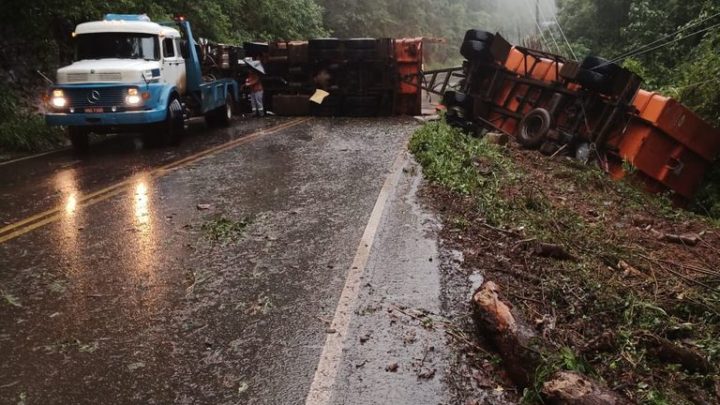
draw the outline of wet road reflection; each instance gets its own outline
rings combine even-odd
[[[118,153],[108,146],[107,155],[76,162],[58,155],[29,168],[0,171],[0,212],[0,223],[17,221],[48,208],[53,212],[28,224],[48,223],[0,244],[0,289],[9,296],[0,305],[0,403],[17,403],[20,395],[27,395],[28,403],[149,403],[274,404],[297,403],[305,398],[326,334],[325,318],[332,315],[344,278],[389,164],[403,141],[400,135],[413,128],[404,122],[325,121],[297,125],[258,137],[185,165],[164,174],[162,166],[192,157],[197,151],[243,137],[229,130],[204,140],[199,138],[180,148]],[[219,217],[234,221],[253,218],[238,240],[212,241],[206,228]],[[197,209],[206,202],[211,209]]]
[[[136,182],[134,189],[134,212],[136,225],[142,226],[143,230],[143,234],[147,234],[149,230],[150,216],[150,211],[147,180],[145,178],[141,178]]]
[[[150,189],[152,180],[146,175],[140,175],[135,181],[129,197],[132,201],[132,217],[130,222],[135,226],[129,234],[128,246],[133,246],[129,253],[132,257],[128,275],[141,288],[138,298],[149,303],[156,303],[160,298],[151,291],[157,291],[156,281],[156,260],[157,240],[155,230],[152,200]]]
[[[79,254],[78,247],[79,228],[78,219],[78,196],[79,192],[77,182],[76,172],[73,168],[59,172],[54,179],[55,186],[59,193],[59,198],[64,208],[60,222],[58,240],[59,253],[67,262],[69,268],[68,270],[73,273],[77,272],[79,267],[77,262]]]

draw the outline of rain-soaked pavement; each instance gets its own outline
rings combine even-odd
[[[329,329],[352,263],[380,193],[398,158],[402,172],[389,195],[366,266],[361,271],[361,288],[354,306],[329,402],[335,404],[440,404],[448,401],[443,381],[447,356],[441,327],[428,325],[423,315],[441,312],[435,222],[418,204],[415,195],[420,179],[419,171],[403,151],[408,137],[416,127],[411,119],[284,119],[240,121],[230,129],[212,132],[196,131],[178,148],[143,150],[132,137],[116,137],[94,147],[92,155],[81,159],[66,151],[0,167],[0,403],[57,404],[135,403],[224,404],[304,404],[328,335],[340,332]],[[241,221],[249,224],[239,239],[225,238]]]

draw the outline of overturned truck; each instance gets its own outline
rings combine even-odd
[[[512,45],[499,35],[479,30],[470,30],[466,34],[460,53],[467,59],[462,68],[464,78],[456,91],[448,91],[443,96],[449,122],[481,134],[488,130],[503,132],[514,136],[521,145],[550,155],[563,154],[573,155],[582,160],[596,159],[615,178],[625,177],[629,164],[637,170],[651,191],[660,192],[670,190],[685,201],[692,199],[702,182],[704,175],[720,155],[720,132],[687,108],[671,98],[640,89],[642,78],[610,61],[591,56],[578,63],[554,54]]]
[[[348,39],[322,38],[305,41],[277,41],[269,43],[245,43],[245,54],[262,62],[267,73],[263,79],[266,104],[275,114],[289,116],[382,116],[407,114],[416,115],[421,112],[421,91],[417,77],[422,68],[423,58],[423,38],[396,39],[386,38],[354,38]],[[329,94],[318,103],[309,100],[318,89]],[[416,83],[407,83],[400,80],[403,75],[413,75]]]

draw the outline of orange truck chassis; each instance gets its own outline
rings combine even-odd
[[[498,130],[514,136],[525,147],[539,149],[546,154],[571,153],[584,160],[596,158],[614,178],[626,176],[627,163],[635,167],[652,191],[661,192],[670,190],[686,201],[692,199],[699,188],[705,174],[720,155],[720,132],[676,100],[640,89],[642,78],[615,64],[596,57],[589,57],[578,63],[553,54],[512,45],[499,35],[477,30],[469,30],[460,51],[467,60],[463,67],[464,78],[457,91],[445,92],[444,99],[449,121],[475,131]]]

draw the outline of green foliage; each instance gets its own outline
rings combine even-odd
[[[497,146],[467,135],[458,129],[450,126],[443,120],[435,122],[428,123],[415,133],[410,142],[409,148],[423,168],[425,177],[454,191],[467,195],[479,192],[488,195],[496,194],[499,186],[499,176],[511,172],[511,162],[505,157]]]
[[[60,144],[63,140],[62,131],[56,128],[51,128],[46,125],[42,117],[35,115],[20,115],[10,117],[0,123],[0,150],[5,150],[23,152],[33,152],[47,149]]]
[[[51,128],[47,126],[41,116],[32,113],[20,102],[20,98],[10,89],[0,85],[0,94],[4,94],[0,99],[0,150],[27,152],[33,152],[49,148],[60,144],[63,138],[61,131],[56,128]]]

